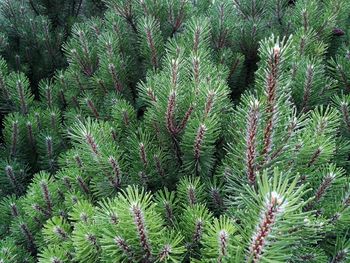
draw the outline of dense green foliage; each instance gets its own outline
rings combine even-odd
[[[11,69],[18,70],[25,72],[31,81],[35,95],[38,93],[36,87],[38,83],[42,78],[51,77],[56,69],[64,67],[66,63],[61,47],[71,32],[71,28],[74,22],[82,20],[85,17],[96,16],[101,13],[104,7],[101,0],[89,0],[87,1],[77,0],[3,0],[0,3],[0,52],[8,62]]]
[[[12,71],[5,59],[0,59],[0,109],[5,114],[2,146],[0,152],[0,262],[191,262],[350,262],[350,183],[349,179],[350,127],[350,3],[346,0],[268,0],[264,1],[246,0],[201,1],[105,0],[107,8],[103,16],[72,25],[71,35],[61,47],[69,66],[56,71],[52,79],[42,79],[39,84],[39,99],[34,97],[28,77],[18,69]],[[49,54],[43,56],[49,65],[36,61],[32,68],[57,69]],[[54,10],[50,20],[69,19]],[[55,38],[61,34],[51,28],[49,32]]]

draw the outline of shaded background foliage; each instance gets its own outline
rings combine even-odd
[[[72,25],[89,17],[94,16],[102,16],[105,6],[101,0],[65,0],[61,1],[29,0],[2,0],[0,4],[0,53],[6,60],[10,69],[25,72],[30,81],[32,91],[36,99],[39,99],[38,82],[44,78],[51,78],[56,70],[61,69],[67,66],[67,62],[62,50],[62,44],[66,41],[70,34]],[[4,113],[0,113],[0,119],[2,123]],[[0,127],[0,138],[2,138],[2,125]]]
[[[33,87],[37,87],[39,81],[44,78],[51,77],[56,70],[68,66],[61,49],[62,45],[70,34],[72,25],[76,22],[81,21],[89,17],[102,15],[105,8],[102,1],[96,0],[86,1],[80,0],[48,1],[42,0],[38,1],[10,0],[3,0],[0,4],[1,16],[0,16],[2,56],[7,60],[10,68],[16,70],[24,72],[28,76]],[[32,90],[38,99],[38,90]]]

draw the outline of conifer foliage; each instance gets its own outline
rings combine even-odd
[[[0,2],[0,24],[1,28],[0,37],[0,52],[7,60],[12,69],[26,72],[34,86],[33,89],[37,96],[36,87],[41,78],[51,77],[55,69],[65,66],[65,59],[62,53],[61,48],[62,43],[65,42],[71,30],[73,23],[86,16],[97,15],[102,12],[104,6],[101,0],[87,0],[89,1],[76,0],[72,1],[68,0],[4,0]]]
[[[2,145],[0,151],[0,262],[30,262],[53,263],[84,262],[311,262],[350,262],[350,183],[349,179],[350,125],[350,75],[349,22],[350,4],[345,0],[301,0],[291,1],[279,0],[257,1],[252,0],[194,1],[104,0],[107,10],[102,17],[89,19],[72,26],[71,35],[60,48],[68,62],[67,69],[57,69],[53,78],[40,80],[39,99],[32,93],[28,77],[19,70],[11,70],[6,59],[0,59],[0,110],[5,114]],[[54,19],[66,19],[56,15]]]

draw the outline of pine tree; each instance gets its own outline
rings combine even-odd
[[[105,0],[107,9],[104,15],[71,25],[71,37],[61,46],[68,64],[66,69],[57,68],[54,77],[39,81],[39,96],[34,96],[28,78],[16,68],[14,72],[4,59],[0,59],[0,74],[1,110],[6,113],[4,123],[4,138],[0,153],[0,248],[0,262],[283,262],[349,262],[349,248],[350,197],[349,170],[349,99],[347,80],[349,73],[348,36],[350,4],[343,0],[327,1],[236,0],[232,1],[159,1]],[[43,4],[38,10],[57,23],[68,18],[56,16],[54,1],[51,7]],[[87,3],[80,8],[86,9],[92,7]]]

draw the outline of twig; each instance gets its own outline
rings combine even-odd
[[[38,14],[39,16],[39,13],[34,4],[32,0],[29,0],[30,5],[37,16]]]
[[[75,17],[76,16],[77,17],[79,15],[82,4],[82,1],[84,0],[80,0],[76,13]]]

